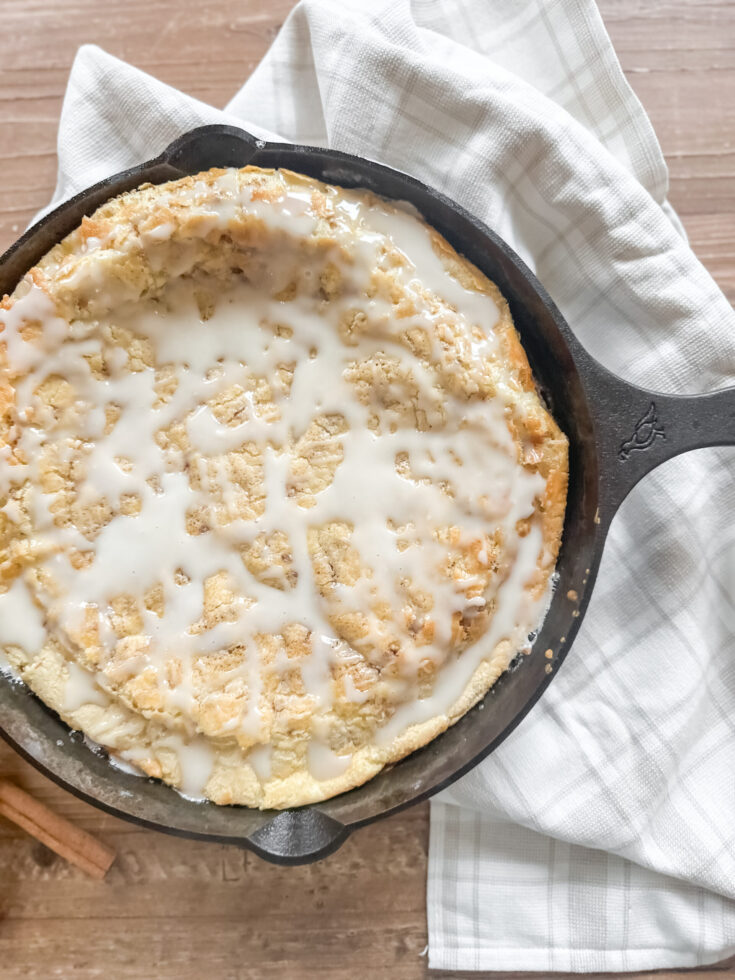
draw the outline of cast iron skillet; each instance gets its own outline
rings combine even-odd
[[[449,242],[490,277],[506,296],[542,394],[570,443],[570,481],[557,589],[530,656],[519,658],[478,705],[441,736],[362,786],[319,804],[277,812],[190,802],[162,783],[115,770],[24,686],[0,677],[0,734],[26,758],[67,790],[115,815],[155,829],[182,836],[243,846],[276,863],[295,864],[314,861],[337,849],[353,830],[426,798],[450,784],[492,752],[522,720],[552,680],[571,645],[589,601],[609,524],[620,503],[640,478],[667,459],[693,448],[735,443],[735,390],[693,397],[673,397],[636,388],[611,374],[582,349],[547,293],[518,256],[486,226],[444,196],[411,177],[376,163],[335,151],[289,144],[265,143],[237,128],[215,125],[197,129],[176,140],[157,158],[103,181],[66,202],[33,227],[0,259],[0,294],[10,293],[28,269],[108,198],[147,182],[159,183],[218,166],[286,167],[341,186],[368,188],[385,197],[410,201]]]

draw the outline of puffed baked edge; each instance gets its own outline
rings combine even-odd
[[[227,749],[208,739],[216,761],[205,795],[218,804],[239,804],[264,808],[283,808],[321,801],[361,785],[389,765],[427,744],[457,721],[484,696],[507,667],[516,651],[503,639],[479,665],[461,695],[447,713],[409,727],[385,746],[367,745],[356,750],[346,772],[327,781],[318,781],[305,769],[299,769],[282,778],[272,778],[261,784],[249,766],[243,767],[241,750]],[[490,295],[501,314],[494,328],[511,373],[517,377],[525,394],[522,417],[514,413],[514,423],[522,422],[522,431],[513,436],[530,439],[540,458],[535,466],[548,483],[538,513],[543,535],[543,549],[538,559],[536,576],[528,590],[536,597],[546,592],[560,546],[565,511],[568,476],[568,442],[537,393],[527,356],[515,329],[507,302],[495,285],[427,224],[434,248],[452,276],[466,288]],[[158,186],[146,185],[105,203],[60,243],[49,251],[28,274],[55,301],[61,277],[67,277],[76,262],[87,257],[82,251],[86,238],[112,233],[121,242],[142,205],[155,207],[162,189],[184,189],[202,181],[209,188],[225,170],[216,169]],[[106,745],[104,735],[114,712],[133,744],[138,736],[145,747],[155,747],[155,740],[146,741],[148,720],[113,697],[110,707],[86,704],[74,711],[63,710],[63,694],[68,666],[62,654],[46,646],[33,657],[14,647],[8,651],[8,659],[31,689],[72,728],[79,729],[114,753],[119,746]],[[325,187],[323,182],[281,169],[279,173],[289,187],[311,187],[318,191]],[[276,172],[248,166],[240,171],[240,180],[249,183]],[[6,379],[0,387],[0,408],[11,408],[14,400],[12,385]],[[392,211],[391,204],[365,191],[366,200],[378,201]],[[0,304],[8,309],[22,284]]]

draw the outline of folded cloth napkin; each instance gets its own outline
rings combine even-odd
[[[187,97],[94,48],[82,48],[73,66],[60,124],[57,202],[103,176],[151,156],[184,129],[211,121],[238,121],[257,134],[331,146],[377,159],[415,175],[450,195],[493,227],[535,270],[584,344],[607,366],[639,384],[692,393],[735,381],[735,315],[685,242],[678,220],[666,202],[667,171],[650,123],[625,80],[592,0],[301,0],[260,66],[222,113]],[[735,952],[735,532],[735,456],[728,450],[706,450],[669,462],[632,492],[613,525],[589,614],[559,677],[519,729],[487,760],[433,803],[428,888],[430,967],[459,969],[626,970],[707,963]]]

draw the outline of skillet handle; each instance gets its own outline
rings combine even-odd
[[[667,460],[691,450],[714,446],[735,445],[735,387],[706,394],[680,396],[651,391],[633,385],[612,374],[590,358],[592,370],[587,375],[590,381],[589,398],[597,432],[601,487],[599,521],[606,527],[629,492],[645,475]]]
[[[349,828],[317,808],[306,808],[281,811],[243,842],[248,847],[265,859],[274,863],[291,865],[311,863],[327,856],[337,849],[349,837]]]
[[[247,165],[266,144],[245,130],[230,125],[212,124],[191,130],[175,140],[163,151],[160,158],[185,175],[195,174],[213,167],[241,167]]]

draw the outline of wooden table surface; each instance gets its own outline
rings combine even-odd
[[[1,745],[0,770],[52,807],[116,847],[119,856],[103,884],[88,879],[0,819],[0,979],[9,980],[28,976],[120,980],[153,976],[191,980],[204,975],[215,980],[300,980],[305,977],[416,980],[427,975],[425,905],[428,806],[423,806],[357,833],[337,854],[314,866],[279,869],[235,848],[184,841],[139,829],[74,800]],[[292,5],[291,0],[202,0],[188,5],[177,0],[131,0],[116,4],[84,0],[0,0],[3,52],[0,61],[0,253],[22,230],[34,212],[48,201],[54,187],[56,127],[66,80],[77,45],[90,41],[204,101],[223,106],[260,59]],[[601,9],[628,78],[652,118],[671,170],[671,200],[682,216],[694,249],[732,301],[735,289],[735,2],[724,0],[600,0]],[[688,977],[735,976],[735,959],[708,970],[685,971]],[[677,970],[654,975],[673,978]]]

